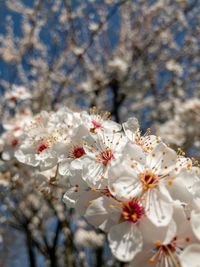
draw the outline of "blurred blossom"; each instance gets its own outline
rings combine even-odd
[[[200,54],[199,26],[200,22],[200,6],[198,1],[179,0],[171,1],[158,0],[154,1],[93,0],[83,1],[51,1],[33,0],[29,5],[24,1],[5,0],[0,3],[2,10],[8,10],[2,16],[3,23],[0,32],[0,63],[1,67],[0,80],[0,170],[1,204],[0,243],[5,247],[0,265],[4,266],[16,258],[15,249],[20,256],[20,248],[13,248],[8,232],[13,236],[13,231],[18,231],[23,238],[28,254],[30,266],[34,267],[39,255],[49,267],[71,266],[88,267],[87,258],[84,248],[89,247],[93,256],[91,266],[122,266],[117,260],[105,251],[106,245],[105,235],[88,226],[88,222],[107,233],[112,253],[120,260],[127,261],[135,256],[130,265],[136,267],[151,263],[160,264],[164,259],[159,256],[172,253],[173,257],[167,260],[166,266],[197,267],[194,263],[199,262],[199,191],[200,105],[200,76],[199,72]],[[87,221],[80,220],[78,215],[87,217]],[[134,174],[138,172],[140,178],[138,182]],[[154,224],[162,224],[158,230]],[[155,262],[156,256],[161,262]],[[192,155],[191,159],[185,155]],[[91,111],[82,111],[83,108]],[[181,224],[178,218],[182,218]]]
[[[78,246],[85,247],[97,248],[102,246],[104,241],[105,236],[102,234],[98,234],[94,231],[90,230],[86,230],[81,228],[77,230],[75,234],[75,239],[74,241]]]

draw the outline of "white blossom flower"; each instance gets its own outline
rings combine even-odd
[[[104,132],[109,133],[118,132],[121,130],[122,126],[119,124],[109,119],[110,114],[107,112],[102,115],[102,116],[97,113],[95,108],[94,108],[90,111],[91,114],[86,113],[88,112],[82,112],[81,115],[82,121],[85,126],[89,131],[91,133],[96,133],[103,130]]]
[[[28,91],[24,86],[13,85],[12,88],[12,90],[8,92],[6,92],[5,97],[5,99],[13,102],[16,102],[20,100],[26,100],[32,98],[31,94]]]
[[[81,228],[80,228],[75,232],[74,241],[77,246],[85,247],[98,248],[102,246],[105,238],[103,234],[99,234],[97,233],[93,230],[89,230]]]
[[[83,158],[83,171],[82,175],[83,179],[87,182],[89,186],[97,188],[104,188],[107,184],[108,175],[108,171],[110,167],[117,158],[121,156],[127,140],[121,133],[106,134],[103,132],[95,135],[90,135],[85,138],[84,151],[85,149],[86,154]],[[86,162],[84,165],[84,160]]]
[[[159,143],[146,157],[146,161],[136,161],[131,157],[118,162],[114,165],[112,167],[109,172],[109,188],[112,194],[118,198],[124,200],[129,200],[136,197],[142,199],[147,215],[152,222],[159,226],[166,225],[170,222],[173,211],[171,202],[171,198],[166,188],[166,184],[170,181],[174,179],[174,170],[177,158],[177,153],[162,143]]]
[[[152,150],[155,146],[159,144],[161,140],[160,139],[158,136],[152,135],[150,133],[150,129],[148,129],[146,134],[145,135],[141,135],[139,124],[138,120],[136,118],[132,117],[133,118],[129,118],[126,122],[122,124],[125,134],[132,144],[136,144],[142,147],[142,149],[146,152],[148,152]]]
[[[122,261],[131,261],[142,249],[143,245],[143,241],[147,238],[152,241],[155,237],[155,236],[159,239],[163,239],[165,236],[167,228],[162,226],[157,232],[157,227],[146,217],[145,210],[141,202],[135,199],[128,201],[119,201],[114,197],[108,194],[100,197],[94,200],[92,200],[85,213],[85,217],[88,221],[90,223],[96,227],[108,232],[108,238],[110,247],[112,252],[116,258]]]
[[[150,240],[146,243],[142,252],[138,254],[132,262],[131,266],[135,267],[144,266],[144,267],[151,266],[174,267],[181,266],[179,267],[188,266],[186,267],[192,266],[196,266],[191,257],[190,256],[188,262],[190,265],[185,264],[184,260],[187,254],[189,256],[187,251],[191,249],[195,254],[195,248],[193,251],[193,246],[197,241],[194,236],[191,230],[190,223],[187,218],[183,208],[180,203],[181,202],[176,202],[174,208],[173,220],[171,222],[168,227],[168,230],[166,231],[166,235],[164,240],[158,240],[154,236],[154,241]],[[160,231],[160,229],[157,230]]]

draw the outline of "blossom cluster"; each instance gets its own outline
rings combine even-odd
[[[51,183],[66,190],[63,199],[68,207],[73,208],[92,225],[107,233],[110,248],[114,256],[120,261],[127,262],[133,267],[148,266],[171,267],[199,267],[200,257],[200,170],[197,162],[186,157],[180,148],[177,152],[164,143],[159,136],[152,135],[150,129],[143,135],[140,130],[139,124],[136,118],[129,118],[126,122],[119,124],[111,120],[108,113],[98,114],[94,107],[89,113],[85,111],[73,111],[67,108],[62,108],[55,112],[42,111],[40,114],[33,116],[29,114],[18,120],[16,125],[9,126],[1,139],[2,158],[6,161],[12,160],[14,156],[17,161],[33,173],[37,184],[48,187],[48,183],[43,182],[48,178]]]
[[[164,123],[156,125],[157,133],[162,136],[163,140],[173,146],[180,146],[187,150],[192,147],[199,148],[199,128],[200,118],[199,114],[200,108],[200,100],[197,98],[190,98],[183,103],[179,100],[174,100],[175,104],[175,115],[171,117]],[[170,129],[173,128],[173,131]]]

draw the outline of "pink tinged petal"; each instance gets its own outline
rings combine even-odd
[[[123,222],[112,227],[108,235],[109,245],[111,249],[112,252],[117,259],[124,262],[128,262],[132,260],[142,249],[143,242],[142,239],[142,235],[136,224],[131,223],[127,222]]]
[[[183,251],[179,257],[181,263],[181,267],[200,267],[200,244],[194,244],[190,245]]]
[[[192,230],[196,238],[200,241],[200,211],[198,212],[197,212],[193,210],[191,214],[191,224]]]
[[[148,217],[155,225],[159,227],[168,225],[172,218],[173,211],[173,207],[172,204],[166,201],[160,192],[155,189],[151,189],[153,190],[148,190],[147,194],[146,213]]]

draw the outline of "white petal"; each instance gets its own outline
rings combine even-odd
[[[94,199],[96,199],[100,197],[100,193],[98,192],[94,192],[90,190],[86,191],[82,191],[80,195],[80,196],[76,202],[75,207],[75,208],[79,215],[84,215],[88,207]]]
[[[71,159],[67,159],[59,163],[59,171],[60,175],[64,175],[62,176],[67,175],[71,174],[70,173],[70,170],[69,170]]]
[[[151,246],[155,244],[155,242],[159,240],[162,244],[166,244],[170,243],[173,238],[175,237],[176,233],[176,225],[174,221],[172,220],[168,226],[159,227],[159,228],[154,224],[147,218],[143,218],[139,223],[139,229],[140,229],[143,236],[144,243],[147,244],[151,245]]]
[[[124,161],[121,163],[118,161],[116,165],[112,166],[112,167],[109,171],[108,177],[109,177],[108,181],[109,189],[113,195],[122,200],[129,200],[139,195],[142,191],[142,184],[138,178],[138,174],[135,170],[130,167],[130,162],[128,161]]]
[[[184,208],[181,202],[177,201],[173,203],[173,207],[174,211],[173,214],[173,218],[178,228],[179,243],[181,239],[181,247],[183,248],[187,246],[188,244],[187,237],[189,237],[190,241],[190,243],[195,242],[197,240],[192,231],[191,224],[186,215],[185,209]]]
[[[75,202],[76,202],[80,195],[80,193],[75,191],[76,188],[74,187],[69,189],[68,189],[66,193],[65,193],[63,197],[63,201],[67,206],[68,207],[70,208],[75,206]]]
[[[109,216],[112,220],[112,222],[119,220],[120,214],[118,206],[118,204],[114,199],[106,197],[100,197],[96,199],[92,201],[92,202],[87,209],[84,216],[90,224],[94,225],[96,227],[100,227],[103,223],[105,226],[105,222],[109,219]]]
[[[83,170],[82,176],[83,178],[89,186],[98,188],[102,188],[105,182],[105,178],[108,178],[104,176],[105,174],[105,166],[104,168],[103,164],[97,163],[95,161],[91,160],[89,164],[88,162],[87,165],[84,165]]]
[[[181,263],[181,267],[200,267],[200,244],[192,244],[187,247],[179,257]]]
[[[176,235],[177,230],[177,226],[174,220],[172,220],[168,226],[166,232],[164,241],[161,243],[165,244],[169,244],[173,239]]]
[[[172,204],[166,201],[160,192],[155,189],[152,189],[150,190],[146,193],[150,195],[146,197],[150,200],[148,202],[147,200],[146,209],[146,213],[148,217],[153,223],[159,227],[160,226],[164,226],[168,225],[172,218],[173,211],[173,207]]]
[[[122,124],[123,128],[124,131],[126,135],[129,139],[129,140],[133,141],[135,137],[135,134],[139,128],[139,124],[137,119],[133,117],[129,118],[126,122]]]
[[[17,160],[21,162],[35,167],[39,165],[39,161],[37,160],[36,159],[34,155],[35,154],[24,154],[23,150],[19,150],[21,149],[17,150],[15,153],[15,158],[16,156]]]
[[[45,160],[40,162],[40,170],[43,171],[53,168],[57,163],[57,160],[58,159],[49,157]]]
[[[191,203],[193,199],[193,195],[188,190],[185,185],[182,181],[183,180],[177,177],[173,182],[171,185],[167,185],[168,191],[173,199],[181,201],[183,203],[187,204]]]
[[[78,185],[81,190],[85,190],[84,189],[86,190],[88,187],[87,183],[82,179],[82,170],[80,169],[73,169],[72,171],[71,169],[69,176],[68,176],[70,183],[72,186],[76,186]]]
[[[174,167],[174,164],[175,166],[177,160],[177,156],[176,152],[165,145],[166,144],[160,143],[149,153],[146,159],[146,163],[149,168],[152,169],[156,170],[156,173],[161,174],[169,173]]]
[[[152,248],[153,250],[153,246],[151,247],[146,248],[148,249],[144,248],[146,249],[143,248],[143,250],[137,254],[128,266],[131,267],[153,267],[155,266],[151,266],[153,265],[149,263],[149,261],[153,255]],[[163,265],[162,267],[164,267]]]
[[[125,155],[131,158],[132,158],[137,161],[141,163],[141,164],[145,164],[146,158],[146,157],[143,151],[142,147],[135,144],[133,144],[129,142],[130,143],[127,143],[124,149],[126,151]]]
[[[142,239],[142,235],[138,228],[135,224],[127,222],[123,222],[123,223],[116,225],[111,228],[109,233],[108,236],[109,244],[112,252],[117,259],[121,261],[127,262],[132,260],[138,252],[139,253],[142,249],[142,243],[143,243]]]
[[[200,241],[200,212],[197,212],[193,210],[191,213],[191,226],[194,234],[199,241]]]
[[[122,127],[121,125],[113,121],[109,120],[105,120],[104,122],[103,120],[103,128],[104,128],[106,132],[108,132],[112,133],[114,131],[116,132],[121,131]]]

